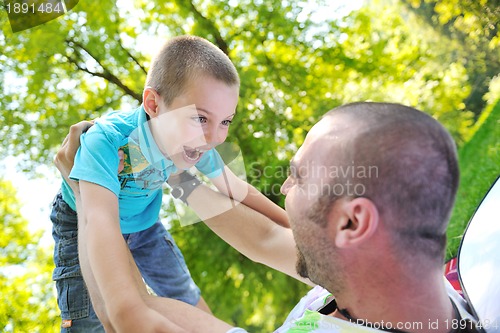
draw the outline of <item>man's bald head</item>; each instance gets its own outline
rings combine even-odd
[[[330,185],[316,206],[311,208],[311,214],[319,221],[319,214],[326,213],[336,197],[331,190],[335,184],[357,189],[353,196],[360,196],[368,198],[374,202],[380,214],[382,222],[393,232],[396,246],[409,252],[421,253],[434,258],[441,258],[445,247],[445,231],[458,186],[458,162],[454,141],[444,127],[429,115],[415,109],[397,104],[383,103],[355,103],[339,107],[327,113],[317,125],[332,129],[328,132],[323,129],[324,142],[317,142],[325,155],[325,164],[336,167],[344,171],[329,179]]]

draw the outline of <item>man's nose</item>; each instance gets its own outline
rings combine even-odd
[[[286,196],[290,188],[291,184],[291,182],[290,177],[287,177],[287,178],[280,188],[280,192],[284,195]]]

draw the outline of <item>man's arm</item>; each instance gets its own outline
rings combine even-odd
[[[113,205],[113,201],[107,190],[97,185],[81,181],[80,187],[82,211],[87,212],[84,205],[88,204],[98,209],[92,209],[85,216],[86,222],[85,235],[88,259],[97,261],[91,267],[92,272],[99,291],[105,301],[105,305],[112,328],[118,332],[194,332],[205,331],[206,326],[212,328],[211,332],[226,332],[231,326],[193,307],[178,301],[159,298],[148,294],[140,273],[124,241],[118,224],[106,223],[106,217],[98,213],[99,210],[109,210],[109,205]],[[111,219],[115,216],[106,216]]]
[[[188,198],[188,202],[191,207],[210,228],[224,240],[240,252],[251,259],[278,270],[308,284],[313,285],[309,280],[301,278],[296,272],[295,265],[297,256],[295,242],[291,230],[278,225],[262,214],[242,204],[236,205],[225,195],[216,192],[203,185],[195,189]],[[74,156],[78,147],[78,137],[73,137],[66,146],[65,156]],[[72,159],[65,158],[65,165],[60,167],[70,170],[72,165]],[[75,151],[69,151],[70,147]],[[172,179],[179,176],[171,176]]]
[[[92,200],[88,200],[89,195],[94,192],[93,186],[98,187],[97,192],[108,191],[96,185],[82,181],[82,185],[85,199],[81,198],[79,183],[68,178],[73,165],[75,153],[78,149],[80,135],[91,126],[92,122],[83,121],[71,127],[69,133],[55,157],[54,162],[61,174],[74,192],[78,216],[78,248],[80,265],[84,279],[94,307],[107,332],[157,332],[161,333],[176,332],[187,332],[152,309],[146,304],[146,300],[150,297],[143,282],[142,278],[128,249],[124,243],[118,226],[118,234],[120,241],[111,242],[101,233],[103,229],[94,223],[89,223],[89,216],[83,206],[95,204]],[[113,297],[105,304],[95,276],[94,267],[101,277],[109,275],[109,270],[95,267],[95,256],[103,257],[105,261],[111,261],[111,265],[116,265],[113,258],[121,258],[124,274],[116,275],[126,277],[126,279],[121,279],[120,284],[132,283],[125,288],[118,290],[118,298]],[[97,200],[100,205],[106,206],[105,212],[111,212],[107,208],[114,206],[112,195],[117,206],[116,196],[110,192],[97,194],[104,194],[104,201]],[[120,304],[120,299],[131,298],[135,298],[135,302]],[[101,287],[108,295],[110,291],[109,286],[101,281]],[[91,210],[90,218],[92,218],[101,207],[97,206]],[[110,249],[106,248],[113,243],[117,244]],[[123,162],[119,168],[123,168]],[[93,266],[89,263],[93,260]],[[96,227],[100,230],[95,231]]]
[[[128,287],[134,283],[133,276],[129,272],[129,259],[127,255],[127,248],[120,231],[118,209],[118,200],[114,193],[105,188],[95,184],[80,180],[80,187],[81,203],[78,211],[79,221],[79,236],[84,244],[81,248],[80,257],[87,257],[91,271],[103,300],[108,314],[111,319],[118,314],[125,312],[124,307],[135,307],[137,302],[141,300],[140,294],[136,293],[134,289]]]
[[[136,303],[141,301],[140,294],[134,294],[134,289],[125,288],[133,283],[133,277],[128,272],[129,265],[127,253],[128,249],[121,234],[119,220],[118,197],[110,190],[97,184],[82,180],[78,184],[67,177],[65,177],[75,196],[75,204],[78,200],[77,212],[78,216],[79,250],[79,259],[83,264],[82,268],[84,277],[91,282],[92,289],[97,289],[98,293],[94,291],[93,303],[97,303],[96,312],[102,316],[111,318],[126,311],[126,306],[137,307]],[[76,144],[70,140],[74,134],[79,138],[77,127],[71,126],[69,135],[63,143],[63,148],[66,142],[69,148],[75,149]],[[69,152],[65,156],[72,161],[75,156],[68,156]],[[65,167],[63,172],[69,172],[71,168]],[[56,161],[60,158],[60,154],[57,154]]]
[[[74,164],[74,159],[77,151],[80,145],[80,136],[89,129],[93,125],[93,121],[82,121],[78,123],[71,126],[68,134],[63,141],[61,146],[55,156],[53,161],[60,173],[76,195],[79,195],[78,183],[69,180],[69,175]]]

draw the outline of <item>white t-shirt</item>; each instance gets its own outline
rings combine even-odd
[[[287,318],[282,326],[275,331],[275,333],[337,333],[347,332],[352,333],[385,332],[376,328],[376,323],[373,328],[365,326],[359,325],[355,323],[319,313],[318,310],[324,306],[331,295],[328,291],[317,285],[296,305]],[[462,319],[468,319],[475,323],[478,321],[468,311],[468,307],[465,301],[453,288],[445,278],[445,281],[448,294],[458,310]],[[432,328],[433,321],[421,323],[398,323],[399,327],[393,327],[394,329],[403,330],[408,330],[416,328],[420,325],[422,329]],[[227,333],[243,333],[247,331],[240,328],[235,328]],[[452,323],[450,323],[450,331],[452,328]]]

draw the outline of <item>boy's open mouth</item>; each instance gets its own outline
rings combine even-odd
[[[204,151],[197,148],[193,148],[195,149],[185,146],[183,146],[184,150],[184,154],[188,161],[194,162],[200,159],[200,158],[204,152]]]

